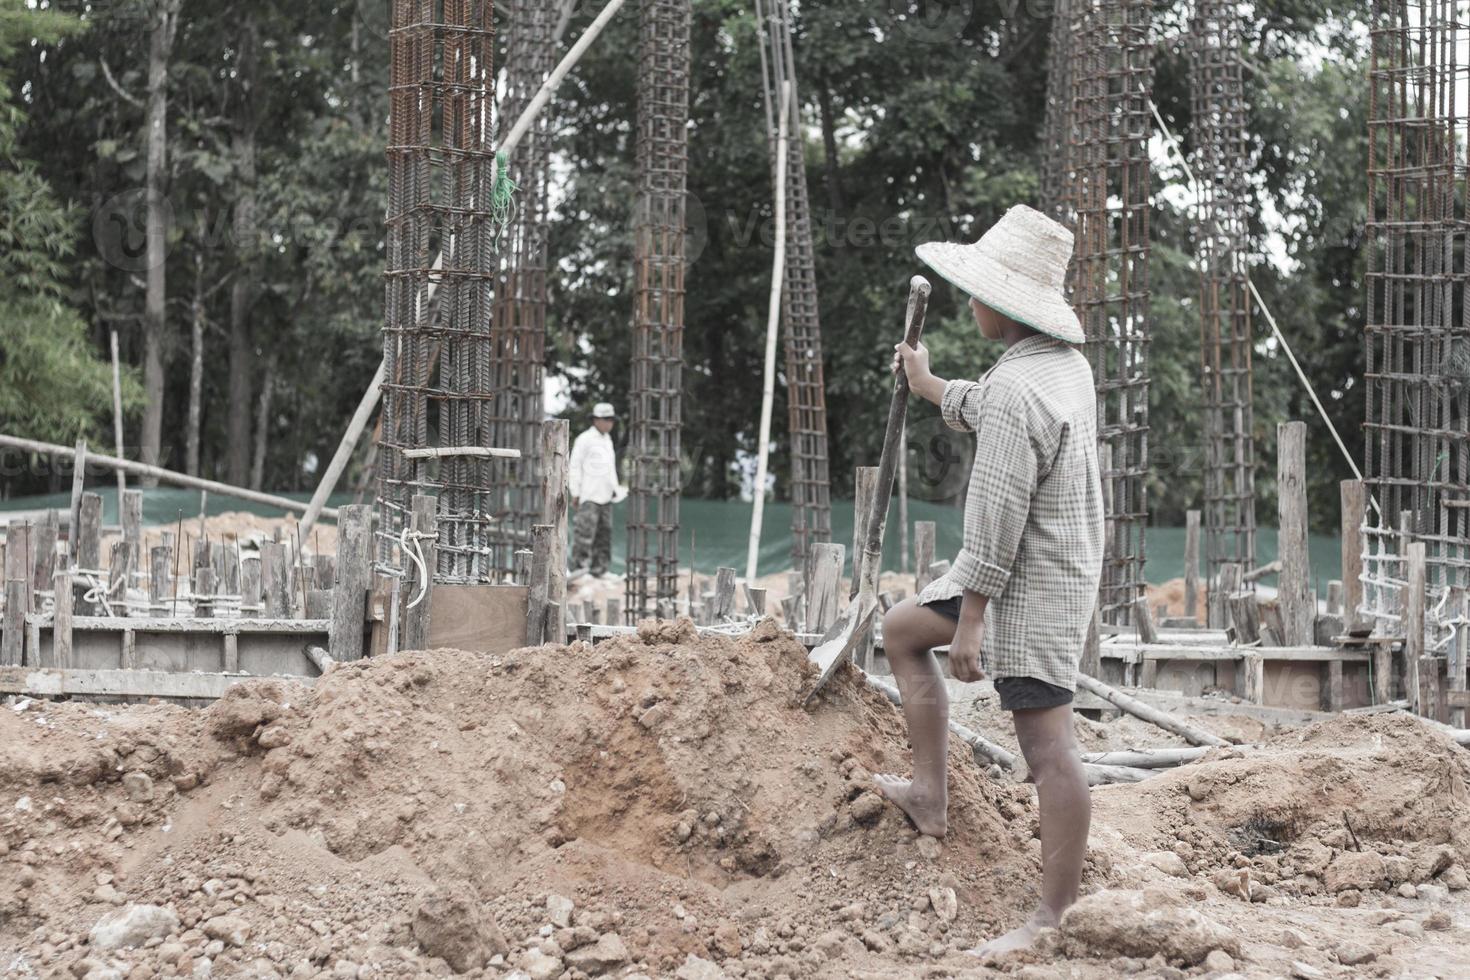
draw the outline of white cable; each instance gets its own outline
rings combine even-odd
[[[418,592],[414,599],[408,603],[406,609],[411,609],[420,603],[427,593],[428,585],[428,574],[419,543],[420,539],[438,536],[425,534],[404,527],[400,536],[400,543],[405,554],[412,559],[418,570],[419,576]]]
[[[1357,481],[1363,481],[1363,475],[1325,410],[1313,386],[1301,367],[1290,345],[1253,281],[1247,272],[1246,283],[1253,299],[1265,317],[1271,329],[1333,438]],[[1200,195],[1198,183],[1177,141],[1162,117],[1155,102],[1150,98],[1149,103],[1150,109],[1167,143],[1174,153],[1189,182],[1196,201]],[[1382,513],[1374,496],[1369,492],[1368,499],[1374,511],[1382,518]]]

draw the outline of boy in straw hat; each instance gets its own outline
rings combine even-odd
[[[1029,207],[1015,206],[975,244],[930,243],[917,248],[918,257],[970,297],[970,308],[983,336],[1004,343],[1006,350],[980,381],[938,379],[930,370],[928,350],[897,344],[893,369],[902,363],[914,393],[938,405],[948,426],[976,434],[976,455],[966,499],[962,547],[947,574],[887,612],[883,626],[884,646],[899,685],[913,749],[913,777],[877,776],[877,791],[906,812],[923,834],[945,835],[948,696],[932,647],[948,643],[952,676],[968,683],[992,676],[1003,708],[1012,712],[1021,750],[1038,791],[1043,864],[1041,902],[1026,924],[980,947],[979,954],[990,955],[1030,944],[1040,929],[1054,925],[1078,895],[1090,819],[1090,793],[1074,736],[1071,705],[1080,655],[1093,610],[1101,571],[1104,517],[1098,461],[1095,391],[1090,365],[1073,346],[1085,338],[1062,292],[1074,236],[1060,224]]]

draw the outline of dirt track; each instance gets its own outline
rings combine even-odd
[[[310,688],[264,680],[241,685],[209,709],[16,702],[0,714],[0,962],[12,976],[425,976],[463,970],[471,975],[751,977],[984,975],[963,950],[1023,919],[1033,899],[1039,855],[1032,788],[991,778],[952,746],[951,838],[918,838],[901,815],[867,790],[869,772],[906,768],[907,745],[898,712],[847,673],[811,711],[794,703],[807,667],[802,648],[768,622],[743,639],[702,638],[671,624],[592,647],[546,647],[493,658],[445,649],[343,665]],[[1140,784],[1097,789],[1086,898],[1040,948],[999,965],[1020,975],[1461,976],[1470,956],[1470,756],[1409,718],[1371,715],[1271,735],[1257,753],[1227,751]]]

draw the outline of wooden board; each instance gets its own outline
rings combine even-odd
[[[527,609],[528,589],[521,585],[469,585],[435,584],[434,589],[434,614],[430,623],[429,648],[445,647],[494,654],[501,654],[524,645]],[[548,642],[556,642],[556,638],[549,637]]]
[[[232,684],[256,678],[248,675],[218,673],[107,669],[54,669],[19,667],[0,667],[0,694],[22,694],[36,696],[80,695],[120,697],[219,698]],[[282,675],[284,679],[310,684],[315,678]]]

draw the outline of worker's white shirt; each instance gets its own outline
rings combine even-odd
[[[569,489],[574,498],[605,505],[621,497],[616,467],[614,444],[610,435],[601,433],[594,425],[579,435],[573,443],[569,464]]]

